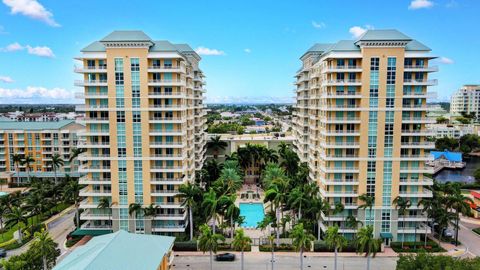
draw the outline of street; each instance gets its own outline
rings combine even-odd
[[[64,248],[64,244],[66,237],[69,232],[73,230],[74,226],[73,219],[75,211],[73,208],[64,215],[51,222],[49,225],[49,231],[50,235],[54,241],[58,244],[58,248],[60,249],[61,253],[59,259],[66,254],[67,250]],[[12,257],[10,256],[18,255],[24,252],[28,249],[29,245],[30,244],[26,244],[20,248],[11,251],[7,251],[7,258]]]
[[[468,223],[464,221],[460,221],[459,240],[462,244],[467,250],[466,255],[471,256],[480,256],[480,236],[473,232],[472,229],[480,227],[480,224],[478,224]]]
[[[205,255],[196,255],[190,256],[180,255],[175,257],[173,261],[173,265],[172,269],[179,270],[206,270],[210,269],[209,262],[209,257],[206,253]],[[271,254],[268,252],[257,252],[253,253],[245,253],[245,269],[267,270],[271,270],[270,258]],[[298,253],[284,254],[276,254],[276,262],[274,266],[274,270],[285,270],[298,269],[300,261]],[[304,260],[304,269],[333,269],[334,263],[334,257],[316,256],[307,256]],[[354,256],[350,257],[338,257],[338,269],[342,270],[346,269],[351,270],[364,270],[366,267],[366,258],[359,256]],[[396,266],[397,257],[377,257],[371,260],[371,269],[394,270]],[[234,262],[218,262],[214,261],[213,270],[234,269],[240,269],[240,254],[236,252],[236,258]]]

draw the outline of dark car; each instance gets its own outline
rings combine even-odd
[[[5,258],[7,254],[6,250],[5,249],[1,249],[0,247],[0,258]]]
[[[221,253],[223,254],[218,254],[215,256],[215,260],[218,261],[234,261],[235,259],[235,254],[229,253]]]

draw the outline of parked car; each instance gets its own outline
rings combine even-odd
[[[443,232],[443,237],[453,237],[454,235],[454,234],[453,230],[449,229],[445,229]]]
[[[218,254],[215,256],[215,260],[218,261],[234,261],[235,259],[235,254],[229,253],[220,253],[222,254]]]
[[[0,258],[5,258],[7,254],[6,250],[1,248],[0,249]]]

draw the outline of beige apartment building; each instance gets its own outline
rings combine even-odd
[[[425,227],[426,219],[417,203],[423,198],[432,197],[431,192],[425,188],[433,184],[433,180],[423,175],[433,173],[432,169],[424,165],[430,159],[429,150],[434,148],[434,144],[425,140],[430,134],[424,126],[432,121],[426,118],[427,105],[427,87],[437,84],[436,80],[429,79],[429,74],[439,69],[429,64],[431,58],[430,49],[421,43],[395,30],[369,30],[356,40],[343,40],[330,44],[315,44],[301,57],[302,67],[296,74],[296,106],[293,119],[294,146],[302,161],[307,162],[310,169],[309,179],[318,183],[322,197],[329,202],[333,210],[335,203],[342,203],[346,209],[340,213],[322,213],[322,230],[329,226],[338,225],[341,232],[350,238],[356,233],[355,229],[347,226],[346,221],[349,216],[354,216],[365,225],[373,225],[377,237],[383,238],[386,244],[403,238],[410,241],[422,234],[429,233],[431,228]],[[412,205],[405,215],[399,216],[393,201],[398,196],[410,200]],[[358,209],[363,203],[358,197],[363,194],[373,196],[375,201],[371,209]]]
[[[28,177],[54,180],[55,174],[52,167],[49,163],[52,159],[52,155],[59,154],[64,161],[64,165],[58,168],[56,173],[58,178],[62,178],[67,174],[71,177],[79,177],[78,170],[79,163],[77,159],[70,160],[72,149],[76,148],[81,140],[80,136],[84,126],[76,123],[72,120],[62,120],[58,121],[36,122],[0,121],[0,179],[5,180],[9,183],[18,184],[27,183]],[[14,163],[12,156],[18,154],[24,157],[29,156],[34,160],[27,169],[26,164],[18,164]],[[17,165],[18,167],[18,176],[17,173]]]
[[[202,168],[205,155],[205,134],[206,122],[203,101],[204,85],[203,74],[199,67],[200,56],[186,44],[173,44],[167,41],[155,41],[140,31],[115,31],[99,41],[94,42],[81,50],[81,54],[78,58],[83,64],[74,71],[81,74],[83,78],[74,84],[84,88],[86,119],[86,141],[84,146],[87,150],[83,158],[86,163],[79,171],[85,174],[79,182],[88,186],[79,194],[86,199],[80,204],[84,211],[80,218],[86,221],[81,227],[86,230],[126,230],[131,232],[161,234],[172,234],[185,231],[187,224],[186,210],[178,196],[178,187],[182,184],[194,181],[195,171]],[[137,203],[145,207],[153,204],[160,206],[155,215],[146,217],[141,213],[129,216],[129,206],[133,203]],[[108,198],[112,205],[112,214],[107,209],[97,209],[99,201],[103,197]]]
[[[474,113],[476,116],[476,120],[480,119],[480,85],[465,85],[451,95],[450,112],[452,116],[460,116],[462,112],[469,113]]]

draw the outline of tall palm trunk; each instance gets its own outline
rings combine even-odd
[[[27,167],[27,175],[28,183],[30,183],[30,169],[28,165]]]
[[[302,217],[302,208],[301,203],[299,207],[298,220],[300,221]]]
[[[459,225],[459,221],[460,217],[459,216],[460,214],[458,210],[456,213],[457,218],[456,216],[456,223],[455,238],[455,246],[458,246],[458,241]]]
[[[405,233],[402,233],[402,238],[401,245],[402,251],[404,247],[404,239]],[[403,219],[403,224],[402,224],[403,226],[404,231],[405,229],[405,216],[403,216],[402,221]]]
[[[18,224],[17,222],[18,230],[19,239],[18,239],[21,244],[22,241],[22,237],[23,239],[21,230],[20,221]]]
[[[210,250],[209,254],[210,252],[210,270],[213,270],[213,257],[212,250]]]
[[[241,269],[244,270],[244,251],[242,248],[241,255]]]
[[[231,234],[230,232],[231,236],[231,240],[233,240],[234,231],[233,216],[231,216],[230,218],[231,230]]]
[[[47,264],[47,260],[46,256],[42,256],[43,264],[43,270],[48,270]]]
[[[320,234],[321,236],[320,229],[320,221],[321,223],[320,219],[320,217],[317,221],[317,228],[318,226],[317,231],[318,229],[317,234],[317,240],[320,240]]]
[[[54,167],[54,182],[56,186],[57,184],[57,172],[55,166]]]
[[[427,219],[427,223],[425,225],[425,234],[424,243],[424,247],[426,247],[427,243],[428,225],[427,226],[428,222],[428,217]]]
[[[189,206],[189,213],[190,229],[190,241],[194,240],[193,239],[193,228],[194,226],[193,221],[192,208],[193,207]]]
[[[216,217],[214,214],[213,218],[213,222],[212,227],[213,234],[217,233],[216,232]]]
[[[369,254],[367,257],[367,270],[370,270],[370,263],[371,257]]]
[[[15,167],[17,178],[16,177],[17,187],[20,183],[19,170],[18,163]]]
[[[338,251],[337,247],[335,247],[334,252],[335,252],[334,263],[334,270],[337,270],[337,259]]]
[[[76,211],[75,216],[76,216],[77,228],[81,227],[80,226],[80,222],[79,211],[79,204],[77,203],[75,203],[75,207]]]
[[[274,270],[274,259],[275,261],[274,252],[274,248],[272,244],[271,251],[271,270]]]
[[[279,240],[280,238],[278,225],[279,223],[279,208],[277,205],[276,210],[276,229],[275,227],[276,233],[276,244],[278,248],[279,245]]]
[[[300,251],[300,270],[303,270],[303,248],[301,248]]]

